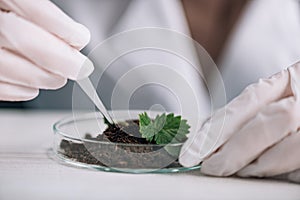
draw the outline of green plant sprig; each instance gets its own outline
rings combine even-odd
[[[176,116],[175,117],[173,113],[166,115],[165,113],[161,115],[157,115],[155,119],[153,120],[148,116],[146,112],[145,112],[139,115],[139,130],[143,138],[150,142],[154,141],[157,144],[181,143],[187,139],[187,135],[189,132],[190,127],[187,123],[187,120],[181,119],[181,116]]]

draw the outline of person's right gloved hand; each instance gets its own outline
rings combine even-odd
[[[74,21],[52,3],[48,0],[0,0],[0,100],[13,101],[20,101],[34,99],[38,94],[40,89],[57,89],[65,85],[67,79],[71,79],[76,80],[90,75],[94,69],[93,64],[79,51],[90,41],[90,33],[88,29],[82,25]]]

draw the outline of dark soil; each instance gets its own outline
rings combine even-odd
[[[101,134],[96,137],[92,137],[88,132],[85,136],[86,141],[83,140],[81,143],[76,143],[66,140],[62,140],[60,146],[61,154],[76,161],[89,164],[96,165],[118,168],[131,168],[138,169],[142,168],[153,169],[179,167],[181,166],[176,158],[172,157],[162,146],[154,145],[143,138],[142,139],[138,127],[138,121],[126,121],[126,124],[118,124],[118,126],[110,126]],[[93,141],[106,141],[102,143],[92,142]]]

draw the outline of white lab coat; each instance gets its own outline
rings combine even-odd
[[[255,82],[260,78],[267,77],[300,60],[300,0],[252,0],[247,7],[241,19],[238,23],[223,52],[221,61],[218,65],[224,81],[228,101],[237,95],[249,84]],[[86,25],[91,30],[92,36],[92,40],[84,52],[89,52],[111,35],[136,28],[151,27],[157,27],[170,29],[186,35],[190,35],[182,6],[180,0],[66,0],[52,0],[70,15],[78,21]],[[170,111],[178,111],[178,106],[165,91],[160,91],[156,88],[149,88],[147,99],[140,99],[133,104],[140,108],[156,103],[157,98],[161,99],[163,105]],[[191,83],[192,87],[195,87],[198,94],[197,98],[199,102],[201,112],[206,114],[210,112],[209,101],[209,97],[203,84],[193,78],[192,71],[182,69],[183,72]],[[101,95],[106,105],[109,105],[110,101],[111,92],[101,90]],[[113,90],[108,86],[111,85],[117,80],[111,76],[104,80],[105,85],[104,89]],[[42,103],[48,95],[42,94],[40,100],[33,101],[42,105]],[[59,93],[71,95],[70,90],[71,87],[67,87],[65,92]],[[220,91],[220,87],[217,85],[214,91]],[[144,74],[139,78],[146,78],[148,74]],[[218,105],[225,104],[221,100]],[[137,102],[146,102],[144,105]],[[142,91],[140,96],[145,96]]]

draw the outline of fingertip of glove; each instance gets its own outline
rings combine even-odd
[[[179,161],[183,166],[187,167],[191,167],[197,165],[201,162],[202,162],[205,157],[206,157],[207,153],[202,147],[201,142],[203,139],[203,135],[202,133],[198,133],[194,135],[190,135],[190,136],[181,149],[180,155],[179,157]]]
[[[202,161],[200,160],[195,156],[193,156],[189,150],[182,150],[179,157],[179,162],[182,166],[187,167],[192,167],[200,163]]]
[[[94,70],[94,65],[90,59],[86,58],[79,71],[75,77],[71,77],[71,79],[76,80],[80,80],[86,78],[90,76]]]
[[[10,101],[27,101],[35,99],[39,94],[39,89],[30,88],[19,86],[13,86],[14,90],[15,88],[14,94],[13,94],[7,99]]]
[[[22,101],[26,101],[31,100],[35,98],[39,95],[39,89],[35,88],[27,87],[22,86],[8,83],[0,81],[0,100],[3,101],[11,101],[15,102]]]
[[[29,93],[29,95],[23,97],[22,99],[23,101],[27,101],[35,99],[39,94],[39,89],[34,89],[34,91],[33,89],[31,93]]]
[[[200,163],[194,161],[191,159],[186,159],[186,157],[181,157],[180,159],[179,157],[179,162],[182,166],[187,167],[192,167]]]
[[[74,28],[75,30],[72,35],[69,39],[71,43],[71,47],[72,46],[79,50],[83,49],[90,41],[91,37],[91,34],[88,28],[85,26],[79,23],[76,23],[76,26]]]
[[[47,85],[46,86],[40,88],[43,89],[52,90],[56,90],[61,88],[66,85],[67,81],[67,79],[59,76],[54,75],[56,76],[49,78],[47,81],[43,82]]]

